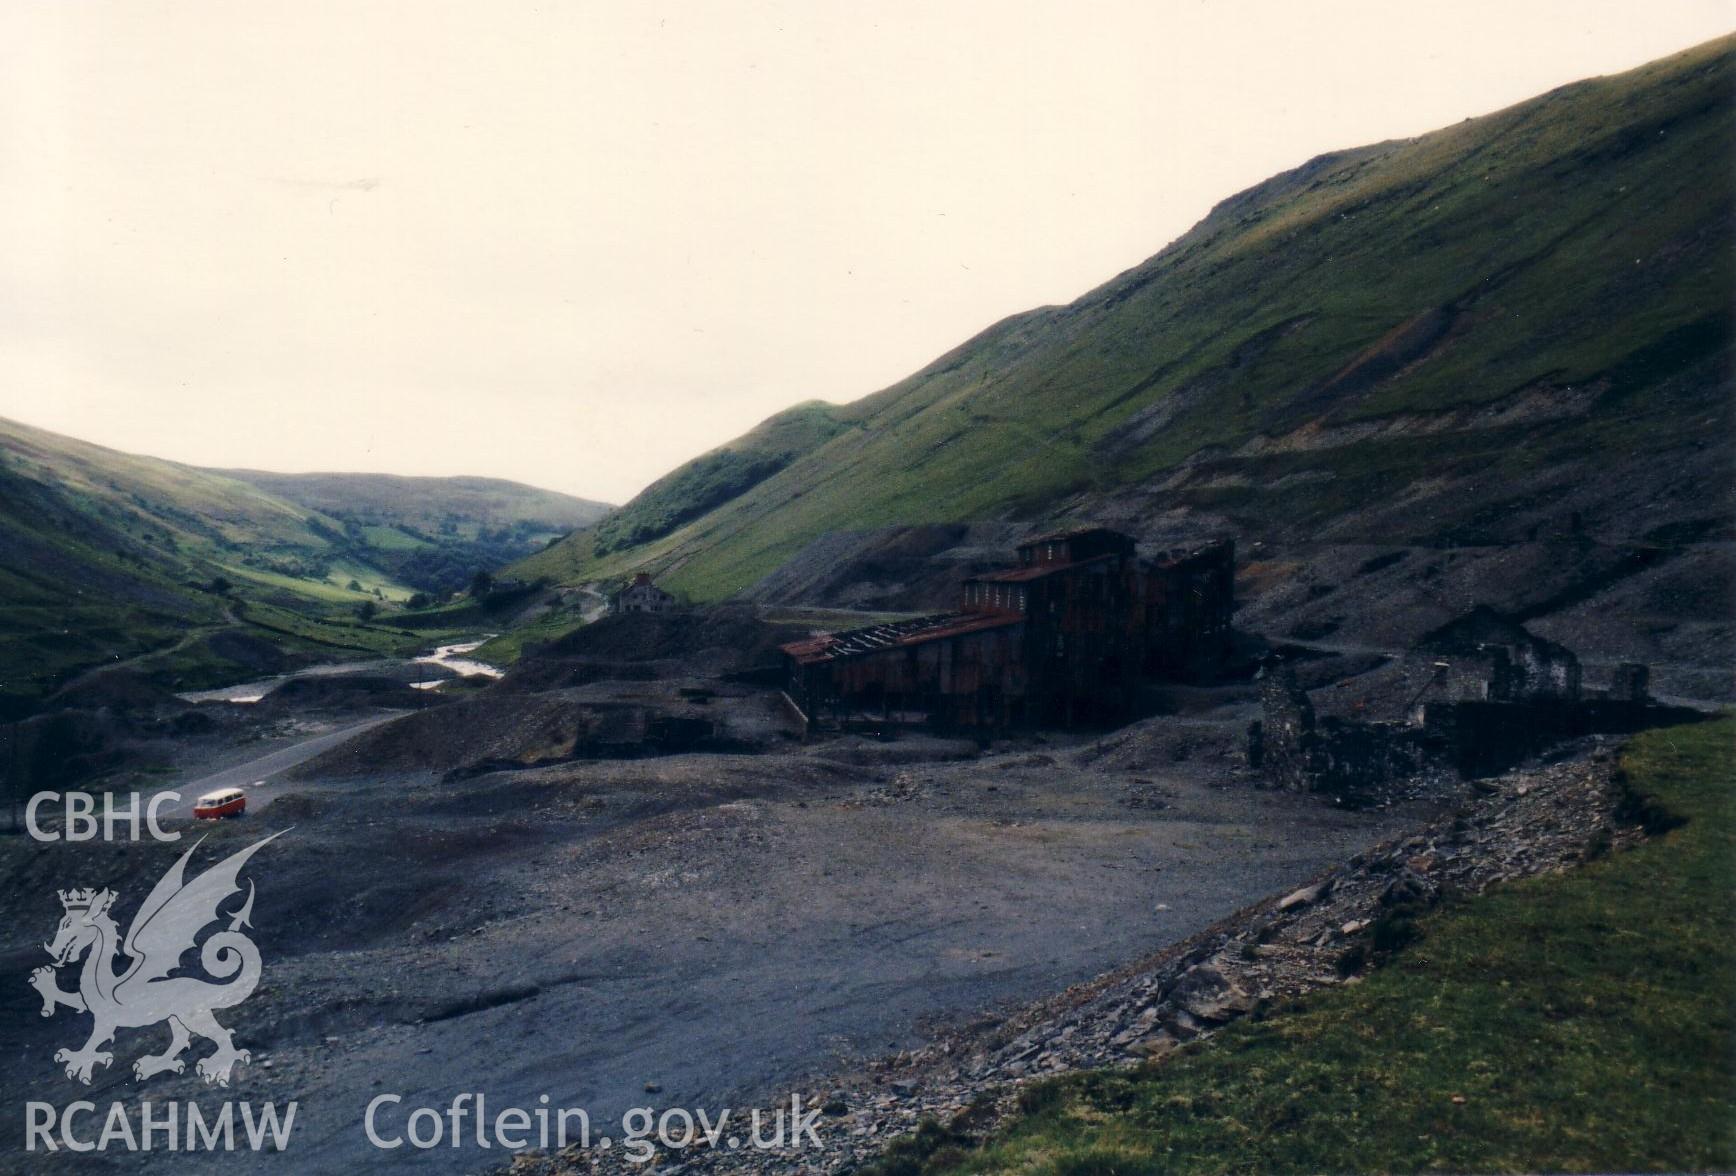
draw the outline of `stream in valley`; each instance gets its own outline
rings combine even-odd
[[[465,656],[478,648],[494,635],[486,634],[469,640],[438,646],[433,652],[412,658],[390,658],[319,664],[272,677],[209,690],[183,693],[177,696],[190,703],[217,701],[236,703],[255,703],[286,682],[295,679],[398,670],[410,667],[428,667],[428,676],[411,683],[418,689],[430,689],[455,676],[478,675],[498,678],[505,672],[498,667]]]

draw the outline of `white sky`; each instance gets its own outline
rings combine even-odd
[[[497,475],[619,502],[669,468],[802,398],[849,400],[891,383],[1006,313],[1071,298],[1161,248],[1226,195],[1320,152],[1429,130],[1580,77],[1632,67],[1736,28],[1733,0],[1637,2],[1032,2],[550,3],[177,3],[4,0],[0,31],[0,413],[120,448],[209,465]]]

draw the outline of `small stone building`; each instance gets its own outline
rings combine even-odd
[[[1530,633],[1521,623],[1483,604],[1420,638],[1404,660],[1412,721],[1420,721],[1420,707],[1448,702],[1574,702],[1581,697],[1581,665],[1576,655],[1565,647]]]
[[[1260,671],[1262,718],[1250,725],[1248,749],[1249,766],[1261,772],[1270,786],[1288,791],[1324,793],[1345,807],[1365,808],[1382,802],[1388,783],[1423,770],[1433,750],[1428,734],[1419,728],[1397,723],[1362,723],[1331,717],[1318,718],[1306,692],[1299,687],[1289,667],[1273,660]]]
[[[675,607],[676,601],[674,597],[656,586],[648,573],[641,572],[636,574],[632,582],[619,593],[615,602],[615,611],[622,613],[661,613],[669,611]]]

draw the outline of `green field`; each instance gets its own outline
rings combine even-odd
[[[1319,992],[1263,1021],[1238,1023],[1145,1069],[1055,1079],[1023,1091],[1016,1120],[986,1142],[933,1125],[894,1148],[874,1176],[934,1176],[941,1173],[1017,1173],[1026,1176],[1141,1176],[1160,1173],[1732,1171],[1736,1162],[1736,1016],[1730,982],[1736,963],[1736,720],[1644,733],[1621,760],[1633,794],[1650,800],[1653,827],[1682,821],[1634,849],[1448,905],[1420,922],[1423,937],[1359,984]]]
[[[421,549],[430,546],[427,541],[416,537],[395,526],[369,525],[361,527],[363,534],[370,547],[383,551],[407,551]]]
[[[489,664],[503,667],[513,664],[529,649],[538,644],[556,639],[579,628],[584,623],[577,612],[561,610],[513,628],[489,640],[468,656]]]
[[[408,595],[408,589],[380,581],[378,572],[353,565],[336,566],[325,578],[317,579],[290,576],[284,573],[224,563],[214,565],[228,577],[264,588],[272,588],[288,594],[324,604],[354,606],[373,598],[371,587],[379,586],[393,599],[400,599]],[[351,590],[346,585],[353,579],[365,574],[371,577],[371,582],[363,582],[363,591]]]

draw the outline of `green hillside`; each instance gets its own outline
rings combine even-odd
[[[464,480],[458,486],[420,485],[407,494],[389,479],[350,479],[341,487],[342,507],[327,513],[248,480],[151,458],[129,455],[14,422],[0,420],[0,714],[20,714],[92,669],[125,662],[167,685],[189,688],[270,672],[290,660],[405,651],[427,640],[390,624],[393,613],[417,590],[461,586],[474,571],[523,554],[578,519],[595,518],[596,505],[511,484]],[[426,538],[413,533],[414,523],[428,526]]]
[[[1719,466],[1707,439],[1728,436],[1732,220],[1733,41],[1726,39],[1616,77],[1586,81],[1428,135],[1325,155],[1227,200],[1169,248],[1067,306],[1042,308],[1001,322],[899,384],[831,413],[838,434],[687,522],[660,504],[672,484],[700,476],[695,466],[676,472],[619,513],[680,524],[577,534],[519,567],[570,582],[648,568],[694,599],[716,599],[745,589],[825,531],[973,519],[1042,519],[1116,509],[1123,518],[1180,510],[1252,538],[1455,544],[1505,542],[1541,527],[1581,527],[1604,538],[1670,524],[1698,535],[1728,527],[1728,503],[1695,501],[1684,483]],[[1647,521],[1645,502],[1670,504]]]
[[[736,440],[693,459],[647,487],[625,507],[606,518],[591,534],[591,548],[597,556],[631,548],[668,535],[676,528],[741,495],[841,433],[848,427],[835,406],[812,400],[776,414]],[[583,540],[574,541],[582,549]]]

